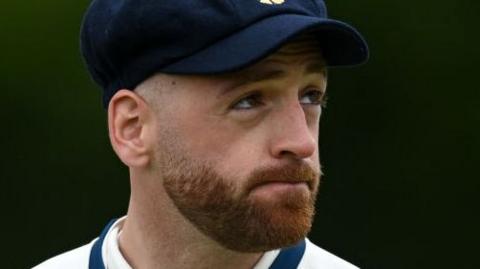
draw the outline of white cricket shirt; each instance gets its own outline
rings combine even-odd
[[[121,253],[118,243],[118,237],[121,232],[121,229],[125,216],[115,221],[108,229],[101,245],[101,263],[100,267],[94,267],[91,262],[92,248],[95,242],[102,239],[97,238],[88,244],[54,257],[36,266],[32,269],[86,269],[99,268],[102,266],[106,269],[132,269]],[[300,257],[298,257],[298,261],[288,267],[299,269],[353,269],[359,268],[316,246],[307,239],[305,239],[304,247]],[[285,261],[290,265],[291,259],[289,254],[285,255],[280,254],[285,250],[276,249],[265,253],[253,269],[272,269],[271,266],[284,269],[280,260]]]

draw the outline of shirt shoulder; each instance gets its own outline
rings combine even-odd
[[[90,255],[90,251],[92,247],[95,240],[94,240],[88,244],[66,252],[49,259],[31,269],[63,269],[67,268],[72,269],[88,269],[89,259]]]
[[[306,238],[306,247],[304,255],[297,269],[321,269],[319,268],[326,269],[359,269],[356,266],[328,252],[317,246],[311,242]]]

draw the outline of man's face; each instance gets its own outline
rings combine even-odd
[[[325,66],[317,45],[310,41],[304,40],[289,44],[259,63],[235,73],[217,76],[186,76],[158,75],[150,79],[155,91],[161,92],[154,98],[158,129],[157,145],[153,165],[169,197],[181,213],[202,232],[228,249],[245,252],[265,251],[294,244],[303,238],[309,232],[314,212],[314,204],[321,173],[318,152],[319,123],[326,86]]]

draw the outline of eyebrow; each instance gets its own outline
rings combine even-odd
[[[240,85],[249,84],[266,80],[270,80],[279,79],[284,77],[288,74],[283,70],[279,69],[269,69],[271,70],[261,71],[263,70],[257,71],[253,71],[249,72],[246,74],[242,74],[240,75],[241,79]]]
[[[327,68],[325,63],[323,62],[316,62],[314,63],[306,66],[305,74],[310,74],[319,73],[324,75],[326,79],[327,75]]]
[[[265,80],[269,80],[278,79],[286,76],[288,74],[284,70],[280,69],[270,69],[266,68],[265,67],[266,71],[258,70],[260,71],[253,70],[248,74],[244,75],[244,80],[240,83],[247,84],[257,82]],[[316,61],[306,66],[304,73],[304,75],[315,74],[315,73],[322,74],[326,77],[327,73],[325,63]]]
[[[228,93],[241,86],[251,84],[262,81],[269,80],[280,79],[287,76],[287,72],[281,69],[275,69],[265,68],[266,70],[259,69],[261,70],[249,70],[245,72],[239,72],[233,75],[239,82],[233,83],[222,91],[219,96],[222,96]],[[327,77],[327,70],[326,65],[322,62],[314,62],[314,63],[307,65],[305,69],[304,75],[315,74],[321,74]]]

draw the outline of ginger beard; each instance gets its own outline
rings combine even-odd
[[[311,227],[315,209],[315,201],[320,178],[320,172],[315,171],[307,165],[303,163],[275,168],[260,168],[252,171],[246,180],[239,178],[224,177],[215,171],[213,166],[202,160],[195,160],[187,157],[184,151],[176,149],[172,150],[172,143],[168,148],[164,147],[161,153],[161,163],[163,178],[163,185],[170,198],[183,216],[187,219],[200,231],[226,248],[234,251],[245,252],[262,252],[296,244],[306,236]],[[275,193],[271,195],[256,195],[255,190],[270,181],[305,181],[308,187],[308,191],[291,191]]]

